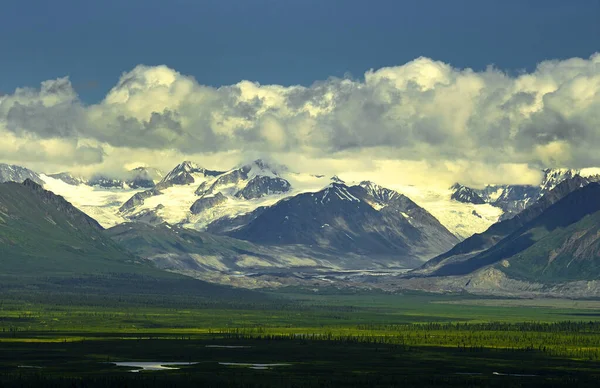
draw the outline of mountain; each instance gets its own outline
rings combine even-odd
[[[87,184],[87,180],[83,179],[85,178],[75,176],[68,172],[60,172],[62,173],[48,174],[48,177],[59,180],[70,185],[77,186],[83,184]]]
[[[103,235],[103,228],[94,220],[73,206],[61,197],[45,190],[39,185],[31,180],[27,180],[22,184],[9,182],[0,184],[0,255],[3,259],[3,273],[12,273],[19,272],[29,267],[34,275],[41,271],[62,272],[98,271],[102,272],[134,263],[137,259]]]
[[[543,196],[546,192],[541,191],[538,187],[525,185],[508,185],[506,186],[490,186],[485,191],[483,197],[486,202],[489,202],[503,210],[503,214],[500,219],[501,220],[511,218],[525,209]]]
[[[21,183],[28,179],[29,179],[38,184],[42,184],[43,183],[38,174],[26,168],[14,165],[0,163],[0,183],[7,182],[16,182]]]
[[[152,225],[140,223],[126,223],[114,227],[107,230],[107,235],[124,247],[140,256],[149,260],[159,267],[171,270],[194,272],[216,271],[231,272],[275,268],[313,267],[318,265],[317,261],[306,258],[298,258],[303,255],[297,251],[295,260],[293,254],[256,245],[249,242],[165,224],[157,225]]]
[[[212,222],[251,213],[257,209],[271,206],[283,198],[321,190],[330,183],[344,183],[341,179],[335,176],[330,179],[321,175],[294,172],[286,167],[259,159],[223,172],[203,168],[191,162],[182,162],[166,175],[149,167],[140,167],[119,175],[117,180],[105,174],[104,181],[92,182],[103,184],[91,186],[88,180],[68,173],[41,175],[45,188],[63,196],[77,207],[97,220],[106,228],[130,221],[148,222],[154,224],[167,222],[173,225],[179,224],[202,231]],[[501,210],[488,204],[476,205],[450,200],[449,190],[435,191],[403,185],[400,190],[432,214],[459,238],[466,238],[474,233],[483,231],[499,218]]]
[[[404,195],[368,182],[363,182],[359,185],[353,186],[337,183],[333,183],[321,191],[301,194],[284,199],[269,207],[258,209],[252,217],[244,216],[246,223],[240,226],[237,218],[222,220],[208,226],[208,231],[224,233],[232,237],[266,245],[300,245],[320,248],[331,251],[384,256],[408,266],[418,263],[431,252],[439,252],[457,243],[458,239],[443,226],[435,218]]]
[[[589,174],[583,174],[581,170],[567,169],[547,169],[542,170],[543,178],[539,185],[489,185],[482,189],[474,189],[458,184],[453,185],[451,198],[458,201],[477,204],[488,203],[500,208],[504,212],[499,220],[504,220],[509,219],[525,209],[565,180],[571,179],[577,175],[584,176],[590,181],[596,181],[600,180],[600,176]]]
[[[572,179],[568,179],[562,182],[555,187],[534,204],[510,219],[501,221],[488,228],[485,232],[471,236],[455,246],[447,252],[433,258],[412,273],[415,274],[426,274],[435,273],[445,266],[458,262],[464,261],[489,248],[541,214],[548,208],[566,196],[589,183],[588,179],[576,175]]]
[[[268,206],[287,196],[306,190],[308,181],[310,189],[314,187],[310,182],[316,182],[316,187],[325,186],[325,180],[313,177],[308,179],[303,175],[289,172],[286,167],[270,164],[260,159],[224,172],[205,169],[191,162],[185,162],[177,166],[158,183],[154,189],[136,193],[119,208],[120,215],[127,220],[150,220],[161,222],[165,221],[173,225],[182,224],[197,230],[202,230],[211,222],[223,217],[233,217],[253,211],[259,207]],[[151,213],[153,217],[146,217]],[[290,179],[296,184],[292,184]]]
[[[491,265],[515,278],[533,281],[552,282],[571,280],[596,280],[600,278],[600,184],[592,183],[569,194],[548,208],[538,216],[490,248],[467,260],[450,264],[437,270],[433,275],[465,275]]]
[[[134,189],[141,188],[153,188],[162,179],[164,174],[159,170],[154,168],[146,167],[138,167],[129,171],[126,178],[125,182],[129,187]]]
[[[98,186],[104,188],[125,188],[125,181],[121,179],[112,177],[102,174],[94,174],[86,183],[87,185],[92,186]]]
[[[2,268],[0,275],[0,284],[3,292],[15,292],[21,295],[28,292],[36,292],[80,295],[85,294],[117,294],[124,297],[134,294],[142,294],[146,298],[153,294],[163,298],[169,298],[183,294],[193,297],[222,298],[257,297],[253,294],[214,285],[157,269],[151,263],[131,253],[108,236],[106,231],[94,220],[73,206],[63,198],[45,190],[32,180],[26,180],[23,184],[12,182],[0,184],[0,264]]]
[[[158,169],[146,167],[138,167],[126,172],[122,178],[117,178],[102,174],[96,174],[89,179],[86,179],[82,177],[76,176],[68,172],[64,172],[47,175],[48,177],[59,180],[70,185],[77,186],[83,184],[90,186],[97,186],[103,188],[123,188],[127,187],[132,189],[147,188],[153,188],[157,182],[162,179],[163,173]]]
[[[457,183],[450,188],[454,191],[453,192],[450,199],[465,203],[480,204],[484,204],[487,202],[473,189]]]
[[[156,186],[157,189],[165,189],[174,185],[186,185],[195,183],[198,179],[202,180],[207,177],[214,177],[223,173],[221,172],[205,169],[190,161],[184,161],[168,173],[163,178]]]

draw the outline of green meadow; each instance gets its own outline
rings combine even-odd
[[[41,386],[70,387],[132,386],[369,386],[417,385],[422,386],[593,386],[600,376],[600,301],[547,299],[537,300],[478,298],[466,295],[436,295],[413,293],[394,295],[373,292],[365,294],[289,290],[250,300],[222,301],[199,298],[175,297],[145,299],[141,296],[95,296],[39,294],[4,295],[0,303],[0,387]],[[116,365],[112,362],[144,362],[185,362],[177,369],[130,372],[138,367]]]

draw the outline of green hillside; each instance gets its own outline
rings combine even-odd
[[[150,263],[132,254],[109,237],[104,229],[94,220],[74,207],[63,198],[45,190],[33,181],[27,180],[22,184],[10,182],[0,184],[0,292],[8,292],[21,294],[46,292],[79,294],[146,295],[199,297],[232,299],[241,297],[260,298],[259,294],[211,284],[183,276],[159,270]]]
[[[454,275],[465,275],[487,266],[494,265],[514,278],[551,283],[572,280],[587,280],[600,279],[600,183],[590,183],[590,184],[568,195],[547,209],[537,217],[487,250],[464,261],[449,264],[434,272],[435,276]]]
[[[600,212],[596,212],[565,228],[559,228],[550,232],[540,227],[529,232],[537,238],[537,242],[525,250],[513,256],[499,267],[513,278],[533,279],[538,281],[549,282],[576,280],[600,280]]]
[[[44,190],[31,180],[20,184],[11,182],[0,184],[0,257],[4,275],[18,275],[22,277],[89,273],[144,272],[149,266],[142,263],[136,258],[104,235],[103,228],[94,220],[75,208],[61,197]]]

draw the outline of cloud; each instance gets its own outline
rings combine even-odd
[[[59,167],[84,169],[113,168],[137,161],[151,165],[173,163],[175,159],[193,156],[214,165],[252,156],[273,155],[292,162],[303,159],[302,166],[311,166],[310,160],[329,162],[328,166],[336,165],[333,160],[371,164],[374,160],[391,166],[395,163],[422,169],[443,171],[446,180],[459,179],[479,185],[493,176],[496,181],[537,179],[536,169],[542,167],[582,167],[600,166],[600,73],[600,53],[586,59],[577,58],[541,62],[533,72],[513,76],[491,66],[483,71],[455,68],[448,64],[427,58],[419,58],[403,65],[367,71],[362,79],[330,78],[307,86],[262,85],[248,81],[216,88],[199,84],[195,79],[164,66],[139,66],[124,74],[99,104],[86,105],[81,102],[68,78],[44,81],[39,89],[25,88],[0,96],[0,135],[7,140],[1,147],[5,159],[25,163],[45,161]]]

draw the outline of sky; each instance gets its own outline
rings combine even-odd
[[[600,0],[558,1],[509,0],[499,1],[455,0],[386,1],[288,0],[58,1],[4,0],[0,18],[0,160],[54,172],[65,170],[89,173],[100,170],[117,172],[126,166],[146,164],[166,169],[184,157],[219,169],[252,157],[270,158],[311,169],[404,171],[393,178],[414,182],[434,173],[445,184],[455,179],[476,185],[487,183],[518,183],[536,181],[539,167],[600,167],[600,75]]]

